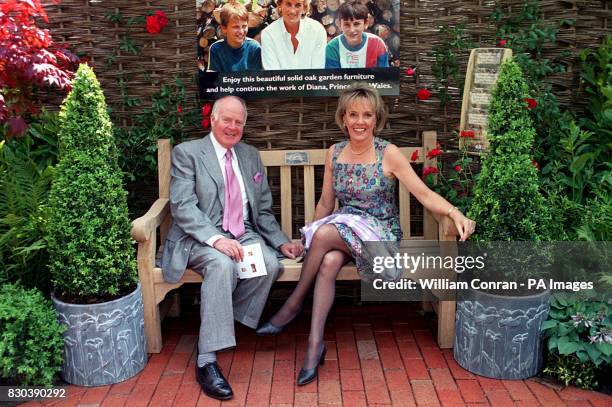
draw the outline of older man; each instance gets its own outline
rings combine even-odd
[[[241,141],[247,114],[245,102],[236,97],[229,96],[218,100],[213,107],[211,117],[211,133],[201,139],[180,144],[173,149],[170,191],[171,210],[174,222],[167,236],[162,257],[162,268],[166,282],[175,282],[181,278],[186,265],[202,275],[200,315],[201,319],[196,376],[204,392],[211,397],[224,400],[233,397],[232,389],[216,363],[216,351],[235,346],[234,319],[251,328],[256,328],[272,284],[276,280],[280,267],[273,248],[280,250],[287,257],[294,258],[302,253],[302,246],[291,242],[281,230],[272,212],[272,199],[262,163],[257,150]],[[267,275],[238,281],[237,261],[243,260],[243,244],[261,243]]]

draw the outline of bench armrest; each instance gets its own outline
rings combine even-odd
[[[136,219],[132,223],[131,236],[138,242],[144,242],[150,239],[152,234],[161,224],[163,222],[169,211],[169,199],[165,198],[158,198],[153,204],[146,214]]]
[[[457,236],[459,236],[459,233],[453,221],[449,216],[436,214],[432,214],[439,226],[439,241],[455,241]]]

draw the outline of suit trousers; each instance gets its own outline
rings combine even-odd
[[[237,263],[227,256],[210,246],[195,243],[192,249],[189,260],[189,267],[202,275],[200,316],[201,320],[198,345],[199,353],[210,352],[236,346],[234,327],[234,320],[254,329],[256,328],[267,300],[271,286],[277,279],[282,267],[277,258],[274,250],[267,246],[261,236],[252,230],[247,223],[245,234],[237,239],[242,245],[246,245],[260,242],[268,275],[238,281],[238,270]]]

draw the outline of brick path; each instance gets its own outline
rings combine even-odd
[[[180,319],[168,319],[164,324],[164,347],[162,353],[152,356],[143,372],[126,382],[98,388],[69,387],[69,397],[59,402],[45,403],[55,406],[186,406],[313,406],[317,405],[352,406],[539,406],[612,406],[612,398],[600,393],[547,385],[542,380],[502,381],[475,376],[457,365],[450,350],[440,350],[434,340],[434,321],[422,316],[413,303],[388,305],[342,306],[336,308],[326,329],[327,355],[325,365],[320,369],[318,380],[303,387],[295,387],[295,378],[304,356],[310,314],[304,314],[285,332],[276,338],[257,338],[252,331],[242,327],[237,327],[238,341],[237,349],[217,354],[220,364],[234,390],[235,398],[224,403],[205,397],[195,380],[195,351],[199,320],[196,314],[185,315]]]

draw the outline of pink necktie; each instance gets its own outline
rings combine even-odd
[[[225,197],[223,220],[223,229],[230,232],[233,236],[237,238],[243,235],[245,231],[243,216],[242,197],[238,181],[235,175],[232,164],[232,152],[228,149],[225,155]]]

